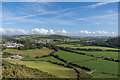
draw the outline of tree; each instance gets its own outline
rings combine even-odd
[[[38,45],[37,48],[39,49],[43,48],[43,45]]]
[[[18,46],[18,50],[24,50],[24,47],[20,46],[19,48]]]
[[[33,45],[29,46],[29,49],[36,49],[38,47],[36,45]]]

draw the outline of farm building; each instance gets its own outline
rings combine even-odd
[[[9,59],[18,59],[16,60],[20,59],[23,59],[25,57],[17,55],[12,55],[14,56],[10,56]]]

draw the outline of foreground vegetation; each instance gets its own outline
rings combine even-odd
[[[40,70],[44,72],[47,72],[56,76],[60,78],[76,78],[77,76],[77,75],[74,70],[67,68],[57,65],[47,62],[41,61],[33,61],[35,62],[29,61],[18,61],[6,59],[4,59],[4,60],[14,64],[25,65],[28,67],[33,68]]]
[[[3,72],[2,70],[3,79],[7,80],[5,79],[10,78],[58,78],[56,76],[49,74],[51,73],[44,72],[40,70],[28,67],[24,65],[14,64],[10,63],[7,61],[8,62],[4,61],[3,60],[3,66],[2,64],[3,67],[2,68]]]

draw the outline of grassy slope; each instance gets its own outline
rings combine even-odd
[[[75,71],[71,70],[73,69],[63,67],[58,65],[52,64],[48,62],[40,61],[21,61],[17,60],[3,59],[10,62],[16,64],[26,65],[28,67],[35,68],[45,72],[47,72],[58,77],[63,78],[76,78],[77,77]]]
[[[13,54],[19,54],[27,56],[28,54],[30,57],[34,57],[39,56],[39,57],[45,55],[47,55],[53,51],[47,48],[43,48],[41,49],[37,49],[29,50],[25,50],[21,51],[23,50],[11,49],[7,49],[3,51],[6,52]]]
[[[47,73],[47,72],[40,71],[40,70],[27,67],[22,65],[14,64],[8,63],[10,62],[3,61],[2,65],[3,64],[2,70],[2,74],[4,78],[28,78],[26,77],[33,78],[54,78],[56,77],[52,75]]]

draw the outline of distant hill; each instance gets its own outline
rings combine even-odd
[[[49,35],[49,37],[53,39],[53,38],[56,39],[63,39],[70,38],[70,37],[62,35]]]
[[[51,39],[70,39],[70,37],[62,35],[45,35],[36,34],[32,35],[3,35],[2,38],[5,39],[14,39],[12,38],[17,39],[23,39],[28,38],[31,39],[29,38],[34,39],[42,38]]]

